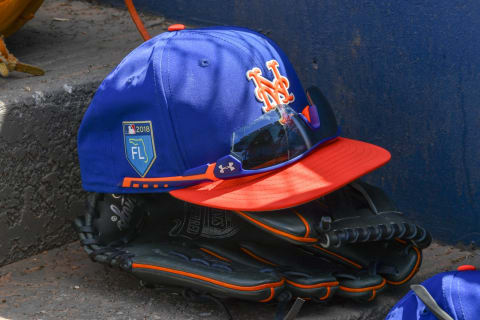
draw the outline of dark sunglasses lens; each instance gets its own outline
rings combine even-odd
[[[234,134],[233,139],[232,152],[241,160],[243,169],[259,169],[272,166],[289,160],[301,154],[307,150],[305,142],[294,122],[290,118],[282,122],[279,121],[282,117],[279,112],[276,110],[268,113],[259,118],[251,125],[238,130]]]
[[[286,132],[281,124],[277,121],[265,126],[250,134],[241,138],[233,146],[233,152],[239,157],[242,162],[242,167],[245,169],[257,169],[267,167],[288,160],[288,138]]]

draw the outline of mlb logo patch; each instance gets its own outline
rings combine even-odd
[[[156,154],[153,135],[153,129],[151,121],[127,121],[122,123],[123,125],[123,129],[125,152],[126,158],[135,171],[142,177],[146,175],[156,159]]]
[[[135,129],[135,125],[133,124],[129,125],[128,126],[128,134],[134,134],[136,133]]]

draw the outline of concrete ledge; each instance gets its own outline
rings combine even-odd
[[[0,268],[0,318],[13,319],[108,319],[112,320],[135,319],[177,319],[185,320],[202,319],[225,320],[224,316],[217,306],[211,303],[195,303],[185,300],[176,289],[168,287],[154,290],[140,287],[138,281],[123,272],[92,262],[76,242]],[[374,302],[362,304],[336,299],[328,304],[306,303],[297,319],[366,320],[377,320],[384,319],[389,310],[408,290],[407,285],[402,287],[391,287],[378,296]],[[479,251],[463,251],[457,248],[435,244],[424,251],[424,261],[420,271],[409,283],[418,283],[438,272],[455,269],[459,265],[468,263],[480,266]],[[276,306],[265,304],[231,300],[226,302],[233,315],[235,320],[265,319],[272,320]]]
[[[39,252],[73,241],[75,237],[69,222],[83,210],[85,195],[81,189],[76,147],[76,135],[83,114],[100,82],[121,60],[125,55],[142,42],[126,10],[100,6],[88,2],[74,1],[46,0],[34,19],[18,32],[7,40],[8,47],[21,61],[40,66],[46,70],[46,76],[34,77],[16,72],[6,79],[0,78],[0,266]],[[152,35],[163,32],[169,23],[159,16],[142,16]]]
[[[69,226],[71,219],[82,212],[85,196],[81,191],[79,169],[76,154],[76,136],[75,129],[78,125],[88,102],[98,83],[80,86],[67,92],[61,90],[38,93],[37,97],[8,105],[2,121],[0,136],[0,166],[3,172],[0,186],[0,265],[14,261],[26,256],[73,240],[74,236]]]

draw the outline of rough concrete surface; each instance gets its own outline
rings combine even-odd
[[[113,320],[134,319],[173,319],[190,320],[213,319],[223,320],[227,318],[214,303],[198,303],[185,300],[174,288],[147,289],[140,286],[138,281],[121,271],[92,262],[80,247],[80,243],[76,242],[0,268],[0,319],[41,319],[45,320],[56,319],[109,319]],[[408,290],[408,285],[403,287],[389,288],[381,294],[372,303],[360,304],[336,299],[329,304],[322,305],[306,302],[297,319],[370,320],[384,319],[389,310]],[[458,265],[467,264],[480,265],[480,252],[466,251],[447,246],[442,246],[434,243],[430,248],[424,250],[424,260],[421,270],[410,283],[418,283],[438,272],[455,269]],[[235,320],[258,319],[272,319],[275,312],[275,305],[230,300],[225,303],[232,313]]]
[[[7,46],[21,61],[45,68],[46,76],[34,77],[16,72],[6,79],[0,77],[0,266],[22,258],[75,240],[69,222],[83,210],[85,196],[81,189],[80,178],[76,149],[76,134],[83,114],[93,94],[101,81],[121,60],[126,54],[141,43],[141,39],[126,10],[99,6],[91,2],[56,0],[46,0],[34,19],[17,33],[7,39]],[[142,16],[149,31],[154,35],[163,31],[170,23],[157,16]]]

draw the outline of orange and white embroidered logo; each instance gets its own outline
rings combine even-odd
[[[266,61],[266,66],[274,74],[274,80],[272,82],[262,76],[261,70],[257,67],[247,71],[247,78],[253,81],[256,87],[255,92],[255,96],[259,101],[264,103],[263,110],[266,112],[270,111],[280,104],[288,104],[294,101],[295,99],[294,95],[288,92],[289,86],[289,80],[285,77],[281,75],[278,69],[279,63],[275,60]]]

